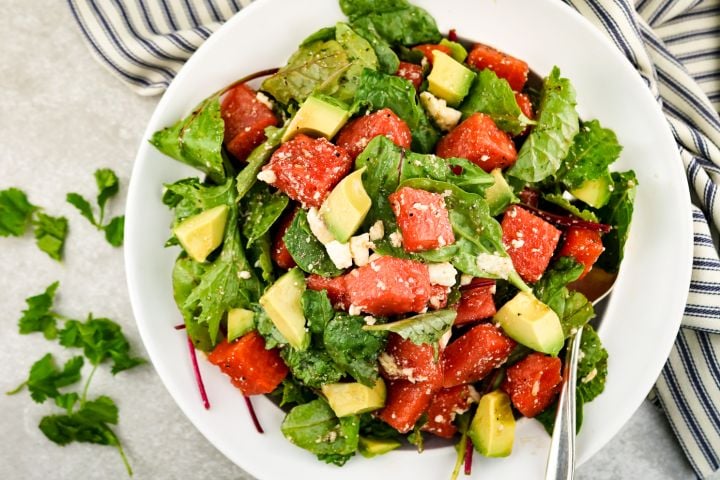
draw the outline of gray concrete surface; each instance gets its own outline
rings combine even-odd
[[[68,354],[39,335],[20,336],[16,325],[26,297],[38,293],[56,279],[61,283],[56,305],[68,317],[84,317],[88,312],[118,320],[138,353],[144,354],[128,301],[121,249],[115,249],[64,200],[66,192],[75,191],[93,197],[95,189],[92,173],[98,167],[112,167],[122,180],[121,194],[112,204],[110,214],[121,214],[136,146],[159,98],[137,97],[95,62],[82,42],[65,2],[53,0],[0,0],[0,137],[0,189],[15,186],[25,189],[33,203],[45,207],[49,214],[66,216],[71,224],[63,264],[54,262],[36,248],[30,234],[22,238],[0,238],[0,391],[9,391],[24,379],[30,365],[49,350],[64,360]],[[212,447],[179,411],[150,364],[112,378],[107,369],[100,369],[92,385],[90,395],[109,394],[120,406],[120,422],[117,430],[138,479],[212,478],[216,480],[251,478]],[[124,470],[116,452],[111,448],[78,443],[62,448],[47,441],[36,426],[40,418],[55,407],[33,404],[26,392],[15,396],[0,395],[0,479],[91,479],[124,478]],[[646,402],[617,436],[588,463],[580,468],[578,477],[585,480],[692,478],[692,473],[662,414]]]

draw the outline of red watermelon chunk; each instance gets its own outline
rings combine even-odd
[[[506,376],[501,388],[507,393],[516,409],[526,417],[533,417],[547,408],[561,389],[562,378],[561,373],[562,364],[559,358],[545,355],[535,352],[507,369]]]
[[[297,209],[293,208],[282,215],[278,221],[275,230],[271,252],[272,259],[278,267],[286,270],[295,267],[296,263],[287,248],[283,238],[295,217]]]
[[[372,261],[368,264],[353,270],[345,277],[351,304],[372,315],[383,316],[389,316],[412,312],[418,313],[425,309],[430,297],[431,289],[428,269],[426,265],[416,261],[384,256]]]
[[[350,171],[353,161],[343,148],[334,145],[324,138],[315,139],[303,134],[298,134],[291,140],[280,146],[273,154],[268,164],[264,166],[259,177],[288,195],[291,199],[301,202],[304,206],[319,207],[336,184]]]
[[[501,224],[503,232],[503,243],[518,274],[527,282],[535,282],[540,279],[549,264],[559,240],[561,233],[557,228],[523,208],[513,205],[506,211]]]
[[[430,432],[440,437],[448,439],[452,438],[458,430],[454,423],[453,423],[457,415],[468,411],[472,403],[476,401],[477,393],[471,385],[460,385],[447,389],[443,389],[437,392],[433,398],[427,411],[428,421],[421,429],[421,430]]]
[[[242,391],[244,395],[266,394],[275,390],[288,373],[288,369],[279,354],[277,349],[266,349],[264,339],[255,331],[253,331],[230,343],[225,340],[218,344],[208,356],[208,360],[219,367],[227,375],[231,377],[232,383]]]
[[[342,309],[346,309],[349,305],[347,286],[345,276],[331,277],[324,277],[319,275],[311,274],[306,279],[306,285],[309,289],[318,291],[325,290],[333,306]]]
[[[400,77],[404,78],[412,83],[416,90],[419,90],[423,80],[423,69],[421,66],[411,63],[401,61],[398,70],[395,74]]]
[[[439,384],[433,384],[429,382],[420,382],[414,383],[404,380],[391,380],[387,382],[387,394],[385,407],[377,412],[376,416],[397,430],[401,433],[406,433],[412,430],[418,420],[427,409],[435,393],[439,388]]]
[[[520,108],[521,112],[530,120],[534,120],[535,117],[532,104],[529,96],[523,93],[515,92],[515,98],[517,103]],[[520,136],[524,135],[528,131],[530,127],[528,126],[518,135]]]
[[[440,361],[434,359],[434,347],[430,344],[417,344],[394,333],[390,333],[385,351],[378,357],[383,377],[390,380],[405,380],[412,383],[423,382],[430,382],[438,385],[442,380],[442,373]]]
[[[480,380],[505,361],[517,343],[505,335],[500,329],[489,323],[485,323],[476,326],[448,345],[442,355],[444,376],[443,387],[448,388],[464,384],[473,383]]]
[[[221,102],[221,115],[225,124],[224,140],[228,150],[237,160],[245,160],[252,150],[265,140],[264,129],[269,126],[274,126],[279,123],[271,108],[258,100],[256,92],[245,84],[240,84],[228,91]]]
[[[495,282],[482,279],[474,279],[473,282],[478,281],[475,285],[472,283],[461,289],[461,296],[457,308],[457,315],[454,324],[458,325],[492,317],[496,312],[496,307],[494,301],[493,295],[495,291]]]
[[[449,288],[441,285],[431,285],[431,290],[428,307],[433,310],[443,309],[447,306],[448,300]]]
[[[338,135],[336,144],[345,149],[353,160],[362,152],[370,141],[377,136],[385,136],[397,145],[403,148],[409,148],[412,138],[410,130],[406,123],[401,119],[390,109],[385,108],[375,112],[359,117],[345,125]]]
[[[418,252],[436,249],[454,243],[455,239],[449,218],[449,214],[442,195],[408,187],[402,187],[389,196],[392,209],[397,219],[403,238],[403,249],[408,252]]]
[[[498,128],[490,116],[481,113],[474,113],[452,130],[437,143],[436,154],[444,158],[459,157],[467,159],[476,164],[488,173],[495,168],[506,168],[512,166],[517,159],[517,152],[510,136],[505,132]]]
[[[601,234],[599,231],[587,229],[579,227],[571,227],[566,231],[564,242],[557,256],[570,256],[574,258],[585,266],[584,270],[579,279],[583,278],[591,269],[604,250],[601,238]]]
[[[528,78],[529,68],[528,64],[524,61],[504,53],[492,47],[477,43],[469,53],[465,63],[479,70],[487,68],[494,71],[498,77],[506,79],[513,90],[518,92],[522,90]]]
[[[438,50],[452,57],[452,52],[449,46],[436,44],[424,44],[413,47],[413,50],[417,50],[423,53],[423,54],[429,63],[432,64],[434,59],[433,51]]]

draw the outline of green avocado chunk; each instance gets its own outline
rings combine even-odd
[[[494,322],[498,324],[506,334],[519,343],[539,352],[551,355],[557,355],[564,345],[564,333],[558,315],[548,306],[543,303],[529,292],[519,292],[516,296],[499,309],[494,316]]]
[[[300,350],[306,349],[309,343],[309,337],[306,327],[306,320],[304,316],[301,299],[306,287],[305,281],[302,271],[297,268],[293,268],[281,277],[265,291],[259,302],[279,331],[293,348]]]
[[[477,410],[468,431],[468,435],[472,441],[475,448],[481,455],[488,457],[504,457],[510,455],[513,446],[515,429],[515,420],[512,412],[510,400],[507,394],[498,389],[481,397]]]
[[[467,50],[465,48],[462,44],[444,38],[440,41],[439,45],[445,46],[449,48],[451,52],[452,57],[459,62],[464,62],[468,54]]]
[[[184,220],[173,229],[173,233],[189,256],[194,260],[198,262],[204,262],[209,254],[214,250],[222,243],[229,210],[228,205],[219,205],[190,217]]]
[[[304,133],[315,137],[322,136],[328,139],[332,139],[339,130],[347,121],[350,115],[348,107],[339,101],[327,96],[317,94],[307,98],[290,122],[281,140],[283,142],[287,141],[298,133]]]
[[[449,106],[454,107],[460,104],[469,91],[475,76],[474,72],[450,56],[438,50],[433,50],[433,66],[431,71],[427,78],[428,82],[428,90],[434,95],[445,100]]]
[[[512,189],[504,177],[500,168],[495,168],[490,172],[495,181],[493,185],[487,188],[484,192],[485,197],[492,216],[498,215],[504,211],[507,206],[515,200],[515,196]]]
[[[601,208],[609,201],[612,191],[613,182],[611,176],[608,174],[592,180],[587,180],[581,184],[578,188],[570,190],[570,193],[578,199],[595,208]]]
[[[239,308],[233,308],[228,311],[227,316],[227,340],[230,342],[242,336],[251,331],[254,327],[254,312],[250,310]]]
[[[399,441],[391,439],[375,439],[361,436],[359,439],[358,450],[361,455],[366,458],[370,458],[387,453],[398,448],[402,445]]]
[[[347,243],[350,238],[357,230],[364,220],[371,206],[372,202],[365,189],[362,182],[362,177],[365,167],[353,172],[338,183],[321,206],[320,214],[326,226],[338,242]]]
[[[372,388],[357,382],[349,383],[339,383],[327,384],[322,386],[322,392],[327,399],[330,406],[339,418],[350,415],[358,414],[380,409],[385,405],[386,395],[386,387],[382,379],[378,379]]]

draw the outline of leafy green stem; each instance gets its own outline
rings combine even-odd
[[[92,369],[85,383],[80,403],[81,409],[85,404],[90,383],[99,364],[95,364]]]
[[[14,395],[20,392],[26,386],[28,382],[26,381],[24,381],[14,389],[6,392],[6,395]]]

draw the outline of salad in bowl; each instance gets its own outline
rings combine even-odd
[[[465,41],[453,31],[442,34],[428,12],[405,1],[340,0],[346,20],[310,33],[282,68],[253,72],[210,96],[185,117],[152,135],[151,143],[163,153],[204,173],[165,185],[162,199],[175,215],[168,244],[182,247],[169,281],[189,339],[246,397],[269,394],[286,413],[280,429],[289,441],[325,462],[341,466],[357,453],[370,458],[412,444],[421,452],[430,436],[457,444],[456,474],[464,461],[468,469],[473,450],[487,457],[504,457],[513,450],[516,417],[533,417],[551,430],[562,371],[561,352],[576,329],[583,325],[578,391],[580,407],[602,393],[607,373],[607,353],[589,323],[594,315],[592,303],[576,287],[585,276],[612,275],[619,270],[631,221],[637,181],[634,173],[609,170],[622,151],[615,134],[595,119],[579,119],[573,85],[555,66],[544,78],[536,78],[525,61],[502,52],[500,46]]]

